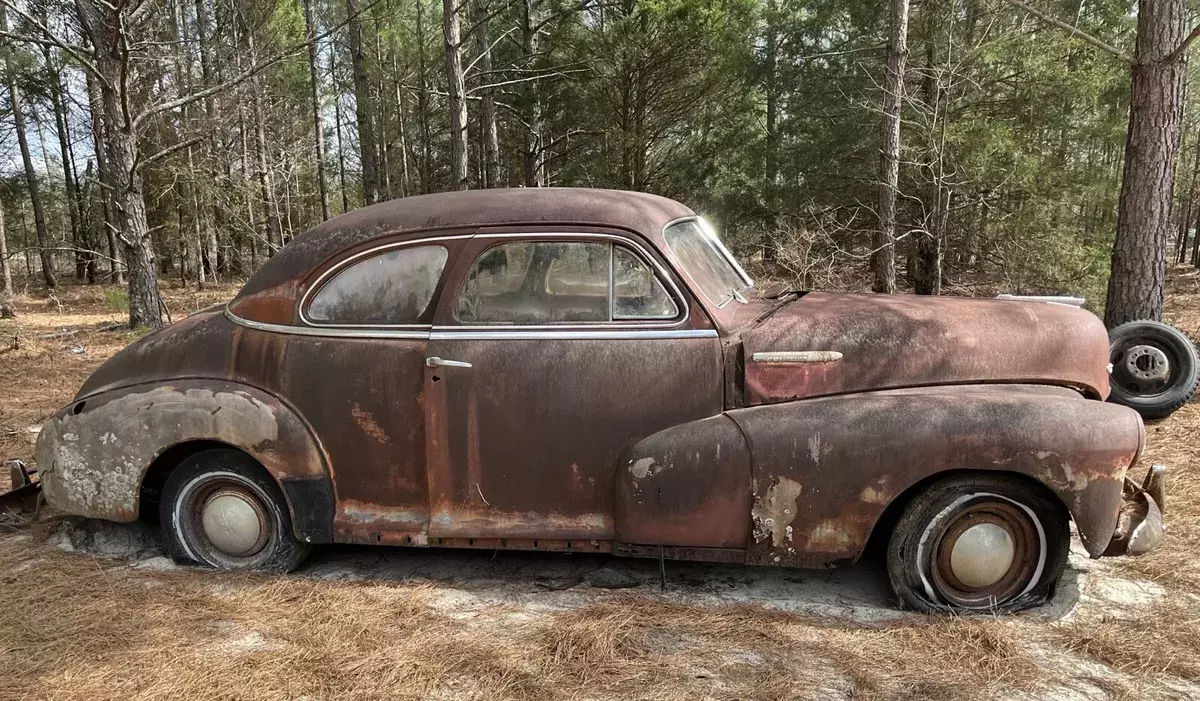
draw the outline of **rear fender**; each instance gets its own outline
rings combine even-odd
[[[67,513],[128,523],[138,517],[140,485],[148,469],[167,449],[192,441],[214,441],[241,449],[259,462],[280,485],[291,510],[296,536],[311,543],[326,540],[332,523],[333,495],[324,452],[306,424],[292,409],[276,397],[246,385],[222,381],[188,380],[165,384],[141,385],[97,394],[69,405],[45,423],[38,438],[37,455],[40,476],[48,502]],[[297,497],[305,502],[296,508]]]
[[[1018,385],[932,386],[928,387],[846,395],[729,411],[745,435],[752,455],[752,532],[746,562],[820,568],[858,559],[883,511],[910,487],[937,473],[953,470],[1009,471],[1025,475],[1044,485],[1062,501],[1075,521],[1082,541],[1093,558],[1101,555],[1110,542],[1122,502],[1123,475],[1136,457],[1144,434],[1139,416],[1127,408],[1082,398],[1078,393],[1064,388]]]

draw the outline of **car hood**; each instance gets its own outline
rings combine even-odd
[[[1108,395],[1108,339],[1102,321],[1089,311],[1060,304],[985,299],[894,295],[811,293],[780,307],[741,333],[745,363],[745,403],[751,405],[850,392],[943,384],[986,383],[1031,383],[1074,387],[1100,399]]]

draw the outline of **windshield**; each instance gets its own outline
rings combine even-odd
[[[720,308],[733,299],[744,304],[747,300],[743,293],[751,287],[753,283],[704,219],[697,218],[680,221],[667,226],[664,231],[664,237],[669,248],[712,304]]]

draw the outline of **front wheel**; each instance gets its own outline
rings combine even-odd
[[[160,521],[167,550],[177,562],[202,565],[218,569],[287,572],[297,568],[311,549],[294,538],[288,509],[276,484],[252,458],[233,449],[215,449],[200,452],[186,458],[169,476],[164,486],[160,507]]]
[[[1010,612],[1038,605],[1047,600],[1065,567],[1070,541],[1067,512],[1045,489],[1013,477],[998,475],[973,475],[947,479],[921,493],[906,507],[891,536],[887,554],[888,571],[892,586],[903,606],[925,612]]]

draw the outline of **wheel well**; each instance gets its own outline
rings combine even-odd
[[[190,456],[203,451],[213,449],[225,449],[239,451],[255,463],[260,464],[252,456],[237,447],[220,441],[210,440],[194,440],[177,444],[162,452],[151,464],[143,476],[139,491],[138,516],[139,520],[150,525],[158,525],[160,495],[171,472]]]
[[[872,529],[868,542],[858,558],[872,557],[885,551],[888,537],[905,509],[915,497],[940,481],[971,474],[994,476],[1007,476],[1032,486],[1043,493],[1050,502],[1058,505],[1064,515],[1071,518],[1069,509],[1056,494],[1040,481],[1023,473],[1001,470],[951,469],[932,474],[911,485],[889,503]]]

